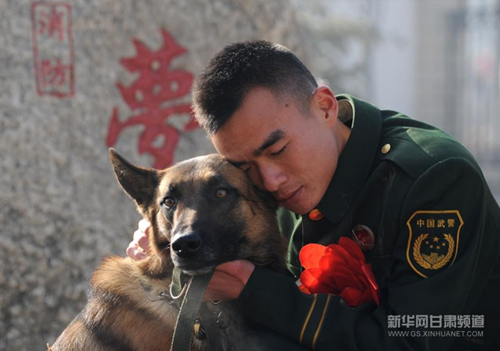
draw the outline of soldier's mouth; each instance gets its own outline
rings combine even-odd
[[[302,191],[303,187],[299,187],[298,189],[290,193],[289,193],[282,197],[277,197],[277,199],[279,203],[284,205],[285,206],[294,202],[298,197]]]

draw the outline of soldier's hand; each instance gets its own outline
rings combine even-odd
[[[233,300],[237,299],[243,290],[255,268],[255,265],[249,261],[245,260],[237,260],[220,264],[222,265],[217,266],[214,274],[205,293],[204,301],[225,300]]]
[[[138,229],[134,233],[133,240],[129,245],[126,251],[127,256],[135,260],[141,260],[146,258],[147,254],[150,249],[149,241],[149,237],[150,222],[144,219],[138,222]]]

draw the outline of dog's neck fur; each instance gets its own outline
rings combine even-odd
[[[149,254],[147,258],[137,263],[139,267],[145,275],[154,279],[171,279],[174,266],[173,262],[171,261],[170,257],[162,257],[157,254]]]

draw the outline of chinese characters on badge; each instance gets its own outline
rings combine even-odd
[[[421,276],[426,278],[453,264],[458,252],[460,231],[464,223],[458,210],[446,210],[444,211],[416,211],[407,222],[409,233],[407,251],[407,260],[412,269]]]

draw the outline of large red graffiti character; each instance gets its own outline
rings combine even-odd
[[[162,30],[163,46],[156,52],[150,51],[140,40],[132,39],[136,49],[136,56],[131,58],[124,58],[119,61],[129,72],[138,73],[138,78],[128,87],[120,83],[116,85],[125,101],[134,114],[122,122],[119,118],[118,108],[114,107],[111,118],[107,138],[108,147],[113,146],[124,129],[142,124],[146,129],[140,135],[138,145],[139,154],[148,153],[154,157],[153,168],[164,168],[172,164],[175,150],[179,141],[181,132],[188,132],[199,127],[193,116],[190,104],[182,103],[175,104],[171,102],[184,96],[188,93],[193,81],[193,76],[190,72],[181,70],[170,70],[171,61],[176,57],[185,53],[186,49],[179,45],[167,31]],[[189,120],[180,130],[169,124],[168,120],[174,117],[179,117],[186,114],[190,116]]]

